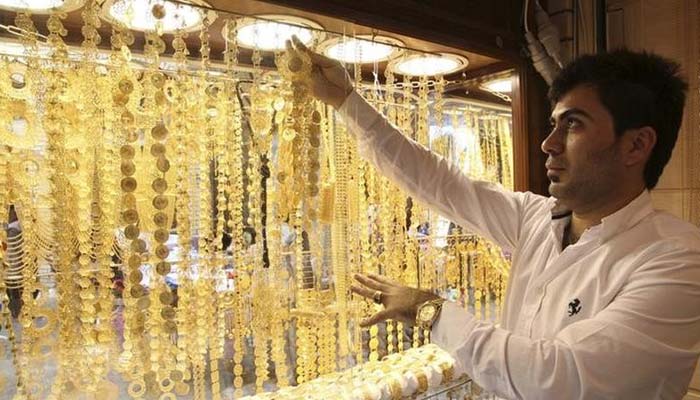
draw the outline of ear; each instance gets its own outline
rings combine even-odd
[[[649,158],[656,143],[657,138],[655,129],[649,126],[643,126],[645,127],[627,130],[624,134],[625,145],[624,146],[625,166],[632,166],[641,163],[643,166]]]

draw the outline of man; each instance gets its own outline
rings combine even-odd
[[[339,63],[311,52],[296,39],[287,51],[307,53],[313,64],[311,90],[317,98],[335,107],[358,139],[362,155],[411,195],[457,223],[488,238],[513,252],[513,263],[501,326],[478,320],[456,304],[444,303],[431,293],[401,286],[379,276],[358,276],[353,292],[384,304],[384,309],[363,323],[369,325],[388,319],[417,322],[432,329],[432,341],[454,355],[459,371],[467,373],[479,386],[506,399],[681,399],[686,392],[700,349],[700,231],[694,226],[652,208],[650,194],[672,152],[680,128],[687,86],[678,75],[678,65],[654,55],[621,51],[579,58],[564,69],[550,89],[552,130],[541,146],[548,157],[546,165],[551,197],[503,191],[499,186],[470,180],[456,168],[404,136],[366,103],[352,88],[349,78]]]

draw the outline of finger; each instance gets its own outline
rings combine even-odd
[[[354,277],[358,282],[372,289],[377,290],[384,291],[387,287],[381,283],[366,276],[358,274],[355,274]]]
[[[374,299],[374,295],[376,292],[376,290],[369,289],[369,288],[357,285],[351,285],[350,290],[355,293],[365,298],[373,300]]]
[[[298,50],[306,53],[311,59],[313,63],[325,68],[326,67],[331,67],[336,65],[337,61],[334,60],[312,51],[306,47],[306,46],[296,35],[292,35],[292,40],[294,47]]]
[[[361,327],[367,327],[373,325],[391,318],[393,312],[387,309],[385,309],[378,312],[366,319],[361,321],[360,324]]]
[[[383,276],[371,273],[367,276],[371,279],[386,287],[387,286],[395,286],[398,284],[397,283],[390,279]]]
[[[291,40],[286,40],[285,42],[285,46],[287,53],[295,55],[298,54],[298,51],[294,46]]]

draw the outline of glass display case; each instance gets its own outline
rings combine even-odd
[[[0,39],[0,218],[1,264],[0,398],[200,399],[273,398],[324,382],[337,385],[343,375],[373,372],[376,381],[342,393],[350,398],[379,398],[376,391],[403,384],[404,376],[386,367],[410,360],[419,372],[404,371],[415,388],[400,391],[409,399],[470,399],[472,387],[468,378],[451,376],[449,362],[431,366],[440,350],[430,344],[429,333],[392,320],[364,329],[358,322],[375,311],[375,305],[350,294],[349,286],[354,273],[377,273],[403,283],[429,289],[470,309],[479,318],[497,319],[509,270],[509,255],[414,200],[363,160],[354,137],[332,108],[311,99],[308,86],[309,60],[291,58],[282,51],[284,40],[294,33],[316,50],[344,60],[359,92],[407,135],[442,156],[470,176],[513,188],[512,119],[502,85],[490,100],[448,96],[450,85],[466,85],[460,74],[470,65],[469,55],[427,52],[416,50],[395,37],[340,35],[307,18],[265,14],[244,16],[215,9],[203,1],[128,0],[47,2],[0,1],[9,36]],[[486,77],[472,83],[481,88]]]

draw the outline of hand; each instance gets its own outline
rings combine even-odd
[[[363,275],[356,274],[353,278],[362,285],[352,284],[351,291],[363,297],[374,300],[377,293],[381,293],[380,300],[385,308],[369,318],[361,322],[361,326],[365,327],[390,319],[396,320],[408,324],[415,324],[417,309],[423,303],[430,300],[439,299],[440,297],[430,292],[425,291],[405,286],[399,285],[387,278],[375,274]]]
[[[353,90],[352,82],[347,72],[340,62],[316,53],[310,50],[294,35],[291,40],[286,41],[286,50],[289,56],[292,56],[296,53],[302,52],[309,56],[312,65],[311,80],[311,92],[313,96],[319,100],[336,108],[339,108],[347,97]]]

